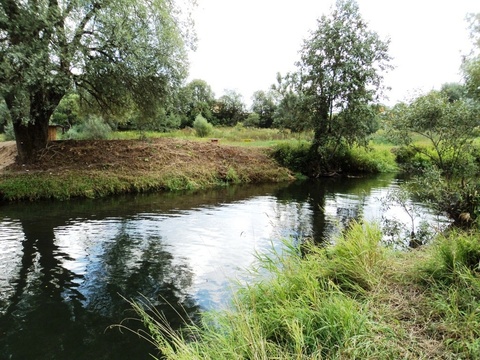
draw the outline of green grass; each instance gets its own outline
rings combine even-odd
[[[0,142],[6,141],[5,140],[5,134],[1,133],[0,134]]]
[[[165,133],[146,131],[148,132],[132,131],[113,132],[112,139],[121,139],[158,138],[166,137],[193,140],[203,142],[210,142],[215,138],[222,144],[234,145],[238,146],[271,147],[275,145],[293,140],[311,140],[314,135],[310,132],[295,134],[285,130],[273,129],[264,129],[243,127],[241,124],[234,127],[215,127],[211,135],[205,138],[201,138],[196,135],[194,130],[189,128],[185,129],[181,129]]]
[[[381,231],[374,225],[355,224],[334,244],[325,248],[306,246],[303,256],[295,246],[290,246],[286,252],[259,256],[260,267],[252,272],[257,276],[251,284],[241,287],[234,297],[230,309],[204,313],[201,324],[189,324],[180,332],[171,330],[165,318],[149,316],[142,304],[132,303],[149,329],[153,342],[167,359],[451,359],[475,359],[480,357],[480,282],[478,265],[480,250],[479,234],[454,233],[439,238],[432,245],[410,252],[395,251],[381,245]]]

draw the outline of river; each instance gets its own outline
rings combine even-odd
[[[149,353],[158,355],[153,347],[135,334],[110,326],[122,323],[132,329],[140,329],[136,320],[124,320],[135,316],[125,299],[148,299],[155,308],[164,313],[175,329],[182,323],[181,317],[195,319],[200,311],[227,307],[233,280],[249,281],[245,270],[255,262],[255,252],[282,251],[286,237],[296,242],[308,236],[320,243],[352,219],[362,217],[370,221],[379,221],[386,212],[381,200],[398,182],[390,176],[370,178],[332,179],[277,185],[230,187],[187,194],[156,194],[123,196],[106,199],[0,205],[0,359],[150,359]],[[432,222],[438,221],[425,207],[418,205],[420,217]],[[409,225],[401,209],[392,210]]]

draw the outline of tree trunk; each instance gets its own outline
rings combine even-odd
[[[35,162],[37,160],[38,152],[45,148],[46,148],[48,137],[48,131],[49,119],[39,119],[37,118],[35,122],[31,122],[24,124],[20,121],[19,121],[13,123],[16,140],[18,156],[17,161],[22,164]]]
[[[14,116],[16,104],[14,98],[14,92],[5,98],[6,103],[12,117],[13,126],[16,140],[18,156],[17,162],[24,164],[27,163],[32,163],[38,160],[38,152],[46,148],[48,137],[48,131],[49,121],[52,114],[63,96],[65,92],[58,89],[43,90],[44,87],[40,86],[30,94],[28,122],[23,122],[22,116],[26,115],[21,113],[16,117]]]

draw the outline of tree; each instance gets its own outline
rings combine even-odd
[[[471,14],[468,18],[470,30],[470,37],[472,38],[475,49],[469,57],[465,57],[462,66],[467,94],[471,98],[476,102],[480,102],[480,57],[479,53],[480,47],[480,13],[476,14]]]
[[[312,129],[311,114],[307,111],[303,111],[303,94],[298,92],[298,74],[294,73],[289,73],[283,78],[280,73],[277,73],[277,83],[272,86],[272,93],[277,105],[273,117],[273,125],[278,128],[291,130],[295,132],[298,132]]]
[[[80,103],[79,94],[72,93],[64,96],[57,106],[50,119],[53,124],[60,125],[69,129],[73,126],[79,124],[81,118]]]
[[[449,95],[439,91],[432,91],[427,94],[418,97],[408,104],[402,103],[395,105],[390,114],[390,126],[393,131],[394,138],[400,143],[411,147],[417,152],[421,153],[430,158],[435,165],[447,175],[467,175],[465,166],[467,165],[473,139],[478,135],[478,128],[480,124],[477,111],[470,101],[462,99],[450,101]],[[433,149],[433,153],[429,148],[416,145],[413,141],[412,134],[419,135],[429,142]]]
[[[232,126],[236,125],[239,122],[241,122],[246,119],[247,115],[242,95],[234,90],[226,90],[224,95],[219,99],[214,106],[214,115],[217,119],[217,123],[221,125]]]
[[[466,89],[464,85],[463,84],[455,83],[446,83],[441,85],[441,93],[445,95],[451,103],[452,102],[462,99],[465,99],[466,95]]]
[[[251,110],[259,116],[258,127],[264,128],[268,128],[272,127],[273,121],[273,117],[276,107],[273,95],[269,92],[260,91],[256,91],[252,97],[253,102],[252,103]]]
[[[171,0],[115,0],[106,1],[94,0],[40,0],[36,1],[2,0],[0,7],[0,94],[4,99],[13,122],[20,162],[34,162],[36,153],[46,146],[49,119],[63,97],[74,87],[84,101],[105,111],[114,112],[120,109],[133,107],[144,114],[155,113],[157,105],[179,87],[187,72],[186,48],[193,45],[194,38],[191,34],[191,23],[184,9]]]
[[[183,88],[180,93],[179,100],[180,102],[179,107],[181,115],[184,116],[183,126],[192,126],[195,119],[200,113],[208,121],[212,121],[212,108],[215,101],[215,95],[213,91],[206,81],[198,79],[194,79]]]
[[[301,59],[297,64],[299,73],[298,92],[302,97],[303,111],[311,116],[314,132],[312,151],[316,154],[321,150],[321,157],[333,157],[340,146],[363,142],[368,134],[368,123],[376,114],[368,105],[375,101],[383,79],[381,72],[389,69],[388,41],[382,41],[375,32],[369,30],[365,21],[361,18],[358,5],[354,0],[337,0],[336,6],[328,17],[322,16],[316,29],[304,43],[301,52]]]

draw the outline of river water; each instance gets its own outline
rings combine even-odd
[[[384,177],[353,179],[332,179],[275,185],[231,187],[190,194],[153,194],[67,202],[0,205],[0,359],[150,359],[149,353],[158,355],[153,346],[130,332],[110,327],[121,322],[132,329],[140,329],[136,320],[124,320],[135,316],[125,299],[148,299],[155,308],[164,313],[174,329],[182,323],[181,317],[195,319],[201,310],[222,308],[228,304],[233,279],[249,281],[245,270],[255,262],[255,254],[284,248],[282,239],[289,238],[298,241],[307,236],[320,243],[352,218],[362,217],[377,222],[387,213],[380,200],[397,185],[396,179]],[[426,208],[418,205],[420,217],[433,222],[438,221]],[[389,209],[400,219],[410,219],[399,209]]]

